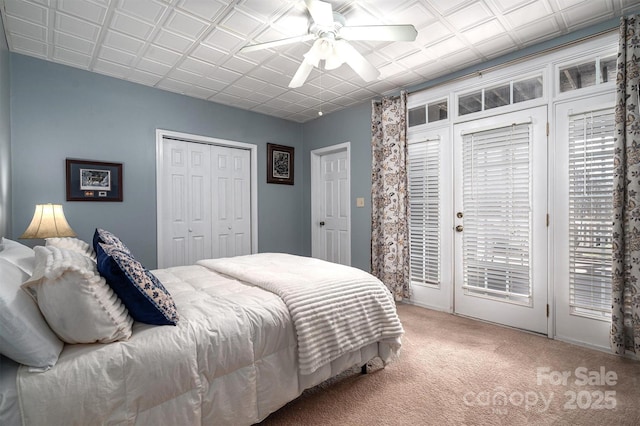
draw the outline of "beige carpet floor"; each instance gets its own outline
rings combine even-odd
[[[406,332],[399,361],[382,368],[380,362],[372,362],[368,375],[361,375],[356,368],[310,390],[263,421],[262,426],[281,425],[525,425],[640,425],[640,362],[549,339],[545,337],[409,305],[399,305],[398,311]]]

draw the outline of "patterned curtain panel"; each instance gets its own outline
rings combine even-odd
[[[388,98],[372,102],[372,213],[371,264],[372,274],[378,277],[391,291],[397,300],[410,297],[409,268],[408,202],[406,156],[407,149],[406,134],[406,91],[398,97]]]
[[[623,354],[628,350],[640,356],[640,113],[639,109],[640,59],[640,15],[621,19],[617,65],[615,125],[614,180],[614,202],[612,284],[612,326],[610,340],[612,349],[618,354]]]

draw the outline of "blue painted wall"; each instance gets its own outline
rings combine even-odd
[[[11,189],[10,181],[11,163],[11,139],[10,122],[10,64],[8,47],[3,25],[2,20],[0,20],[0,237],[5,236],[10,237]]]
[[[12,229],[14,237],[20,235],[29,223],[35,204],[50,202],[63,204],[67,219],[82,240],[89,241],[96,226],[105,228],[120,236],[140,261],[150,268],[156,268],[156,147],[155,132],[157,128],[255,144],[258,148],[258,225],[259,251],[305,252],[301,214],[297,207],[303,195],[303,185],[299,179],[295,186],[266,184],[266,142],[272,142],[296,147],[297,152],[302,152],[302,124],[296,123],[188,97],[17,54],[11,54],[11,128],[13,207]],[[77,158],[124,163],[124,202],[65,202],[65,158]],[[296,155],[295,171],[298,177],[303,176],[302,156]]]
[[[371,133],[370,129],[371,117],[371,102],[366,102],[335,113],[326,115],[310,122],[305,123],[304,130],[305,151],[303,168],[307,171],[304,176],[304,187],[310,189],[305,192],[305,197],[302,201],[303,230],[306,229],[304,244],[307,249],[306,254],[310,255],[311,249],[311,222],[310,171],[310,154],[312,150],[346,142],[350,142],[351,152],[351,214],[352,242],[351,265],[370,272],[371,199]],[[365,200],[365,208],[356,208],[355,199],[362,196]]]

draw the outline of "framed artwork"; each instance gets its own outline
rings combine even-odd
[[[286,146],[268,143],[267,146],[267,183],[272,183],[294,185],[294,147],[290,147]]]
[[[103,162],[77,159],[72,159],[66,158],[66,201],[123,201],[123,167],[122,163]]]

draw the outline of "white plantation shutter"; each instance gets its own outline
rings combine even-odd
[[[606,317],[611,313],[612,212],[613,176],[613,167],[614,112],[611,108],[597,111],[573,115],[569,116],[569,276],[571,314]]]
[[[410,260],[411,280],[412,284],[433,285],[440,285],[440,191],[439,186],[440,164],[440,139],[435,139],[408,144],[408,173],[410,216],[409,222],[410,234]]]
[[[463,134],[463,204],[464,208],[463,255],[464,287],[468,293],[531,305],[531,272],[530,245],[532,233],[531,218],[531,124],[525,123],[471,133]]]

